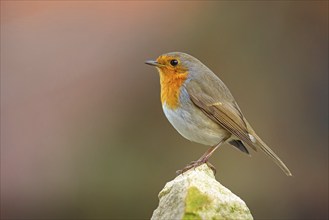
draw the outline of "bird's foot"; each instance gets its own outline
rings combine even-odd
[[[177,176],[178,175],[182,174],[191,169],[194,168],[194,169],[199,166],[205,163],[207,164],[209,168],[211,168],[215,176],[216,172],[216,169],[211,163],[206,160],[202,159],[200,161],[200,159],[196,161],[193,161],[187,165],[187,166],[180,170],[176,171]]]

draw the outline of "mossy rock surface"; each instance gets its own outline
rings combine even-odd
[[[244,201],[218,182],[215,178],[211,169],[205,164],[178,176],[173,180],[167,183],[159,194],[159,206],[153,213],[151,220],[158,220],[178,219],[186,220],[205,220],[212,219],[210,220],[225,219],[254,219]]]

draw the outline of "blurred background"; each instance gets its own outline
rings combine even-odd
[[[175,177],[175,171],[201,156],[208,147],[189,142],[179,135],[169,123],[163,114],[160,101],[159,77],[155,69],[143,63],[148,59],[154,59],[160,54],[173,51],[182,51],[197,57],[215,72],[228,86],[251,124],[258,133],[292,170],[293,177],[286,177],[278,167],[261,153],[253,152],[251,159],[226,144],[209,160],[217,167],[217,179],[246,202],[256,219],[328,219],[328,1],[247,1],[191,2],[39,1],[1,1],[1,219],[149,219],[158,203],[157,195],[166,182]]]

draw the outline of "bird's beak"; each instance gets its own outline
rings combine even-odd
[[[159,67],[163,65],[157,62],[158,61],[149,60],[144,62],[146,63],[144,64],[147,64],[153,66]]]

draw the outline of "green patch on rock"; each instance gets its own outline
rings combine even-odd
[[[192,213],[188,213],[186,211],[182,219],[183,220],[202,220],[200,216],[198,214]]]
[[[204,194],[200,192],[197,188],[193,186],[188,189],[185,201],[185,213],[182,219],[185,220],[197,220],[201,219],[200,215],[197,213],[207,207],[211,202],[210,198]]]
[[[239,209],[236,205],[237,204],[233,204],[230,208],[230,212],[233,213],[234,213],[240,210]]]

